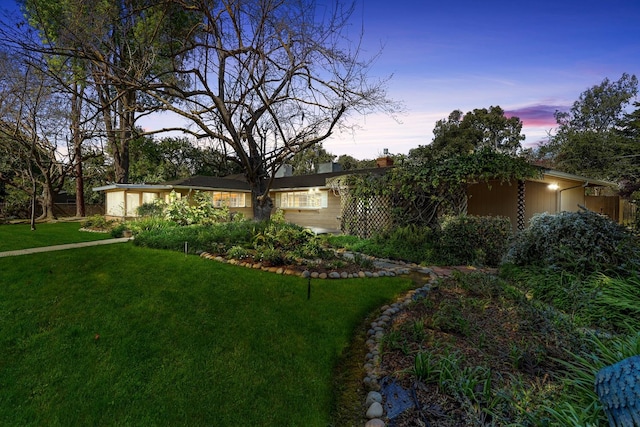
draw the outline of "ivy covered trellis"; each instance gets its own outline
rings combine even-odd
[[[340,196],[341,206],[341,231],[346,234],[353,235],[363,238],[368,238],[377,232],[383,231],[389,229],[393,224],[392,216],[389,207],[391,204],[391,200],[389,196],[384,194],[363,194],[357,191],[356,187],[351,187],[352,176],[339,176],[330,181],[331,188],[335,194]]]
[[[365,238],[396,226],[415,225],[420,226],[437,227],[440,218],[446,215],[458,215],[467,213],[467,188],[470,184],[495,180],[505,183],[520,181],[539,175],[540,170],[527,162],[524,158],[496,152],[490,149],[483,149],[472,153],[443,158],[439,158],[430,150],[417,150],[404,159],[399,166],[389,169],[383,174],[354,174],[334,178],[330,183],[334,192],[340,196],[342,207],[341,227],[343,232]]]

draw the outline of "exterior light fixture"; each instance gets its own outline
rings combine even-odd
[[[559,188],[558,184],[556,183],[553,183],[549,184],[547,188],[552,191],[558,190]]]

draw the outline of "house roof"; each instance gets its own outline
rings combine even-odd
[[[250,191],[249,187],[246,181],[229,177],[218,177],[197,175],[189,178],[166,182],[165,185],[169,185],[173,188],[185,188],[211,190],[213,188],[217,189]]]
[[[119,189],[150,190],[162,190],[185,189],[209,191],[213,189],[221,191],[232,191],[249,192],[250,188],[246,181],[239,175],[224,177],[203,176],[199,175],[183,179],[166,182],[162,184],[112,184],[93,188],[94,191],[101,191]],[[270,189],[278,191],[314,188],[328,188],[328,179],[351,174],[384,174],[389,167],[350,170],[298,176],[290,176],[275,178]],[[553,170],[547,169],[542,171],[544,178],[538,181],[545,182],[555,179],[575,181],[586,187],[601,186],[615,186],[615,183],[594,179]]]
[[[102,191],[120,189],[147,190],[151,191],[158,190],[187,189],[209,191],[213,189],[224,191],[234,191],[249,192],[250,188],[247,182],[237,175],[226,177],[203,176],[199,175],[183,179],[166,182],[162,184],[118,184],[116,183],[93,188],[94,191]],[[344,175],[374,173],[379,174],[383,173],[386,168],[371,168],[307,175],[282,177],[274,179],[271,189],[275,191],[283,190],[306,189],[315,187],[326,188],[328,179]]]
[[[366,174],[370,173],[375,174],[381,174],[389,168],[370,168],[368,169],[361,169],[341,171],[316,174],[295,176],[291,176],[275,178],[271,188],[274,190],[297,189],[302,188],[306,189],[309,188],[318,187],[322,188],[328,186],[327,181],[332,178],[342,176],[356,174]]]
[[[142,190],[146,189],[169,190],[173,187],[167,185],[157,184],[130,184],[115,183],[97,187],[95,187],[91,190],[96,191],[101,191],[117,189],[138,189]]]
[[[549,179],[560,179],[581,182],[583,186],[588,187],[597,187],[612,186],[616,186],[617,184],[607,181],[589,178],[583,176],[571,174],[549,169],[546,169],[542,171],[545,181]]]

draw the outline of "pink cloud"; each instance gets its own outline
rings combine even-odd
[[[565,105],[554,105],[538,104],[505,111],[505,116],[510,117],[516,116],[519,117],[525,126],[546,127],[555,127],[557,124],[554,115],[555,111],[566,111],[570,108]]]

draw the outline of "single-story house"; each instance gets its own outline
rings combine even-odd
[[[607,215],[618,222],[623,222],[622,200],[609,190],[614,184],[607,182],[545,169],[540,178],[510,183],[493,182],[488,184],[480,183],[468,185],[468,213],[474,215],[500,215],[510,218],[514,229],[523,229],[534,214],[544,212],[577,211],[582,206]],[[340,194],[331,183],[336,177],[356,173],[383,173],[391,165],[379,161],[379,167],[354,171],[342,171],[337,164],[322,165],[318,174],[293,176],[289,168],[282,168],[274,179],[270,192],[276,208],[282,209],[288,221],[319,231],[337,231],[346,229],[344,212],[345,206]],[[159,184],[110,184],[93,189],[105,193],[105,216],[110,219],[131,219],[137,216],[136,210],[140,205],[158,199],[168,201],[172,191],[179,197],[186,197],[193,191],[210,193],[213,206],[228,206],[231,212],[239,212],[250,219],[252,215],[250,188],[241,176],[218,177],[196,176],[190,178]],[[378,207],[378,212],[373,212],[380,221],[385,221],[384,214]],[[366,218],[363,222],[367,222],[372,229],[376,229],[376,223]],[[365,214],[372,214],[370,208]]]
[[[161,184],[110,184],[92,189],[105,193],[105,216],[109,219],[132,219],[137,217],[137,208],[143,204],[153,202],[156,198],[168,202],[172,191],[179,197],[186,197],[194,191],[206,192],[211,195],[213,205],[217,207],[227,206],[231,212],[238,212],[250,219],[253,215],[250,188],[241,175],[225,177],[197,176]],[[376,168],[353,171],[342,171],[337,164],[322,165],[318,174],[293,176],[289,168],[282,168],[274,179],[270,192],[275,207],[284,211],[285,218],[289,221],[320,232],[335,232],[341,230],[341,197],[332,189],[328,179],[351,173],[383,173],[385,168]]]

